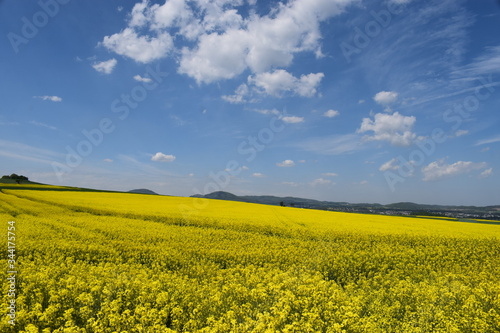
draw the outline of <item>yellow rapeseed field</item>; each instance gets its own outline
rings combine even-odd
[[[10,281],[3,280],[0,332],[306,332],[500,332],[500,226],[451,220],[341,213],[203,199],[100,192],[3,189],[0,193],[0,217],[7,231],[9,221],[15,221],[16,244],[15,327],[9,323]],[[2,267],[7,267],[9,258],[1,258]]]

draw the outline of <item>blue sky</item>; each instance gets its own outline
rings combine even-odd
[[[115,190],[148,188],[162,194],[187,196],[221,190],[241,195],[263,194],[304,197],[334,201],[390,203],[404,201],[439,204],[500,205],[500,33],[500,5],[499,1],[323,0],[267,1],[254,0],[80,1],[61,0],[21,1],[8,0],[0,2],[0,94],[0,174],[21,173],[38,182]]]

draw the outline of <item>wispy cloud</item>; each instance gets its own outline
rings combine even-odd
[[[253,172],[252,177],[259,178],[264,178],[265,176],[264,174],[260,173],[254,173]]]
[[[53,126],[49,125],[39,122],[33,120],[29,123],[38,127],[41,127],[46,128],[52,130],[57,130],[57,128]]]
[[[338,155],[342,154],[349,153],[362,149],[362,143],[359,136],[354,134],[346,134],[344,135],[336,135],[321,137],[310,138],[302,141],[302,142],[295,144],[296,147],[304,150],[324,155]]]
[[[4,140],[0,140],[0,155],[6,157],[19,160],[24,160],[39,163],[46,164],[50,164],[56,159],[62,159],[64,156],[64,154],[58,153],[52,151],[31,146],[26,144]]]
[[[335,183],[328,179],[321,178],[317,178],[319,179],[316,179],[311,182],[310,183],[311,186],[328,185],[334,185]]]
[[[152,165],[144,163],[131,156],[121,154],[117,156],[119,160],[133,166],[143,172],[150,175],[154,175],[174,177],[178,177],[178,175],[176,175],[171,172],[161,169],[158,168]]]
[[[475,58],[472,62],[453,72],[452,71],[452,75],[456,77],[473,76],[481,76],[490,75],[493,73],[500,73],[500,45],[487,48],[484,53]]]
[[[500,142],[500,135],[487,139],[480,140],[476,142],[474,146],[478,146],[488,144],[499,142]]]
[[[322,175],[326,177],[335,177],[339,175],[336,173],[329,172],[327,173],[323,173]]]
[[[479,178],[486,178],[492,175],[493,173],[493,168],[491,168],[484,170],[479,176]]]
[[[33,96],[33,98],[36,98],[41,99],[45,101],[60,102],[62,101],[62,98],[58,96],[51,96],[45,95],[43,96]]]

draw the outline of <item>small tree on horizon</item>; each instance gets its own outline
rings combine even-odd
[[[9,176],[6,175],[1,178],[4,179],[10,179],[16,181],[17,184],[19,184],[23,181],[27,181],[29,180],[28,177],[22,175],[18,175],[14,173]]]

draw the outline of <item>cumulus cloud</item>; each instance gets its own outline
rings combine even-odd
[[[130,28],[126,28],[119,33],[114,34],[110,36],[105,36],[101,44],[109,50],[132,59],[140,63],[148,63],[154,60],[160,59],[166,56],[173,49],[173,38],[167,33],[160,33],[155,36],[139,36],[135,30]]]
[[[304,122],[304,118],[303,117],[293,116],[284,116],[280,118],[282,119],[281,120],[286,123],[292,124]]]
[[[432,162],[428,165],[422,168],[423,178],[424,181],[429,181],[440,180],[440,179],[458,175],[468,173],[475,170],[479,170],[484,168],[488,165],[484,162],[476,163],[469,161],[459,161],[455,163],[451,164],[447,164],[442,160]],[[483,173],[487,171],[486,169]]]
[[[259,93],[267,94],[272,96],[279,97],[283,96],[283,94],[288,93],[292,95],[298,95],[304,97],[311,97],[315,95],[317,91],[317,88],[324,76],[324,73],[311,73],[307,75],[302,75],[299,79],[285,70],[280,69],[270,72],[260,73],[249,77],[248,80],[249,84],[252,84]]]
[[[159,162],[172,162],[177,158],[173,155],[167,155],[160,152],[157,152],[151,159],[152,161]]]
[[[45,101],[60,102],[62,101],[62,98],[58,96],[50,96],[44,95],[46,96],[34,96],[34,98],[36,98],[41,99]]]
[[[95,70],[101,73],[107,74],[111,74],[117,64],[117,60],[114,58],[111,59],[106,61],[105,61],[94,63],[92,66]]]
[[[282,167],[291,167],[295,166],[295,162],[292,160],[285,160],[281,162],[276,164],[277,166]]]
[[[243,32],[239,30],[231,30],[222,35],[216,33],[208,34],[201,36],[196,50],[192,50],[185,48],[182,51],[182,56],[180,62],[179,73],[185,74],[193,78],[199,83],[209,83],[224,79],[231,79],[242,73],[247,67],[245,59],[242,55],[247,47],[246,43],[243,42]]]
[[[135,78],[133,79],[139,82],[147,83],[151,83],[153,81],[152,79],[147,77],[143,77],[139,75],[136,75],[132,78]]]
[[[338,116],[340,113],[339,111],[333,110],[330,110],[326,111],[323,115],[324,117],[331,118]]]
[[[382,91],[378,93],[373,97],[373,98],[376,103],[386,106],[392,104],[396,101],[398,97],[398,93],[393,91]]]
[[[365,139],[369,141],[387,141],[396,146],[409,146],[416,138],[416,134],[411,131],[416,121],[415,116],[404,116],[396,112],[393,114],[385,114],[379,113],[375,115],[373,120],[369,118],[363,118],[361,126],[358,130],[357,133],[373,132],[372,136],[366,135]]]
[[[273,4],[266,15],[253,11],[244,17],[238,10],[246,2],[225,0],[205,1],[169,0],[160,5],[144,0],[135,5],[130,13],[127,27],[118,33],[103,38],[102,45],[115,53],[129,57],[138,62],[147,63],[166,56],[175,46],[172,36],[176,35],[175,42],[179,42],[179,72],[189,76],[199,83],[207,83],[233,78],[247,70],[255,74],[265,73],[274,68],[284,68],[292,64],[296,54],[302,52],[310,52],[321,58],[321,22],[342,13],[346,7],[357,0],[311,0],[280,1]],[[301,85],[295,88],[298,95],[303,96],[312,96],[319,78],[312,76],[301,77]]]

